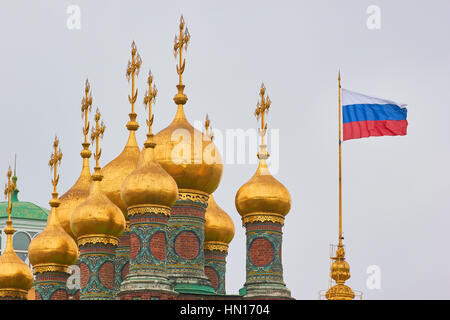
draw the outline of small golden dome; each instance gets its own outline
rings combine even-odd
[[[284,216],[289,212],[291,205],[291,198],[289,192],[286,187],[272,176],[269,170],[265,159],[261,159],[257,170],[253,177],[238,190],[235,199],[235,204],[238,212],[243,217],[249,214],[261,212],[272,213],[278,214]]]
[[[134,130],[130,130],[129,137],[124,149],[123,149],[122,153],[110,162],[101,170],[104,177],[101,186],[103,193],[123,212],[123,216],[127,218],[127,206],[123,201],[121,197],[121,188],[124,181],[127,176],[136,169],[141,150],[140,150],[137,143]]]
[[[128,207],[132,206],[145,204],[172,207],[177,199],[178,193],[177,185],[173,178],[159,165],[155,158],[154,144],[144,147],[139,160],[137,168],[129,175],[125,179],[122,185],[121,194],[122,200]]]
[[[26,296],[27,291],[33,286],[33,275],[29,267],[18,257],[13,248],[12,243],[12,235],[14,232],[11,221],[7,221],[7,226],[4,231],[7,235],[7,243],[6,248],[0,258],[0,289],[4,289],[9,290],[23,292],[24,296]]]
[[[89,167],[89,158],[83,158],[83,165],[81,173],[77,181],[65,194],[60,197],[61,204],[58,209],[58,219],[61,226],[72,238],[76,239],[72,232],[70,225],[70,221],[73,211],[88,197],[91,183],[91,175]]]
[[[102,187],[101,183],[102,177],[100,173],[100,168],[96,166],[95,171],[92,177],[93,181],[91,185],[90,193],[86,200],[79,205],[72,214],[71,223],[72,232],[78,238],[85,236],[106,236],[119,237],[123,232],[125,228],[125,218],[119,207],[114,204],[102,191]]]
[[[229,215],[221,208],[217,204],[214,199],[213,195],[211,194],[208,201],[208,206],[205,215],[205,242],[213,241],[214,242],[221,242],[229,244],[233,238],[235,233],[235,227],[233,222]]]
[[[51,266],[63,269],[75,263],[78,256],[78,247],[74,240],[60,225],[58,219],[58,212],[57,208],[60,203],[56,198],[57,193],[50,202],[51,207],[46,228],[33,239],[30,244],[28,250],[30,263],[32,264],[34,268],[41,266]]]
[[[183,109],[183,105],[179,104],[175,118],[170,125],[155,135],[156,150],[156,157],[161,166],[175,179],[179,190],[184,189],[188,189],[202,191],[211,194],[218,186],[221,178],[223,167],[221,156],[218,150],[210,138],[206,137],[203,133],[193,127],[187,120]]]

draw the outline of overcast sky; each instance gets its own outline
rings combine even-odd
[[[185,111],[190,122],[201,121],[209,113],[213,128],[220,130],[257,128],[253,114],[262,80],[273,103],[268,118],[268,128],[279,129],[279,146],[268,145],[269,152],[279,149],[279,169],[275,177],[289,189],[293,204],[284,228],[283,259],[285,281],[296,299],[317,299],[319,290],[328,288],[329,245],[337,241],[338,215],[337,71],[342,70],[342,86],[350,90],[408,104],[408,136],[384,137],[345,141],[343,148],[343,206],[345,243],[352,276],[348,283],[353,289],[363,291],[365,299],[449,299],[450,285],[448,235],[450,224],[450,108],[450,48],[448,40],[450,1],[351,0],[345,1],[67,1],[1,1],[0,6],[0,91],[2,151],[0,159],[0,172],[2,179],[17,152],[20,198],[47,207],[51,196],[51,175],[48,164],[54,134],[58,133],[63,153],[59,190],[61,195],[76,181],[81,169],[82,124],[80,106],[86,77],[90,79],[94,106],[99,106],[107,128],[103,142],[102,166],[117,156],[123,148],[128,132],[125,127],[130,109],[127,96],[131,90],[125,76],[131,41],[135,41],[143,61],[137,84],[139,95],[136,109],[140,126],[137,135],[140,146],[145,142],[145,111],[141,104],[148,70],[152,69],[159,92],[155,109],[154,132],[168,126],[177,109],[172,99],[176,92],[177,76],[172,47],[181,12],[191,33],[191,42],[186,56],[185,91],[189,99]],[[235,295],[245,282],[245,233],[234,204],[236,191],[255,173],[256,164],[225,164],[221,183],[215,194],[216,201],[233,218],[237,233],[231,244],[227,267],[227,292]],[[371,290],[366,287],[367,269],[372,264],[381,268],[381,290]],[[376,4],[381,10],[381,30],[367,29],[367,8]],[[81,11],[81,29],[67,29],[68,5],[78,5]]]

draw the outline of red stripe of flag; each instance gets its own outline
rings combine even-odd
[[[357,121],[345,123],[343,125],[343,140],[355,139],[373,136],[384,136],[407,135],[407,127],[408,123],[407,120],[378,120],[376,121]]]

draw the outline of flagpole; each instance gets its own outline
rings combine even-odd
[[[342,246],[342,149],[341,128],[341,79],[340,72],[339,70],[338,79],[338,91],[339,101],[338,105],[339,113],[339,246]]]

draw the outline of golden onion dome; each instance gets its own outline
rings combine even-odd
[[[147,141],[140,157],[137,168],[129,175],[125,179],[122,185],[121,196],[124,203],[129,207],[139,205],[155,205],[159,206],[172,207],[177,199],[178,193],[177,185],[174,179],[160,166],[155,157],[154,144]]]
[[[71,218],[71,225],[72,231],[79,241],[81,237],[93,237],[98,236],[105,237],[119,237],[123,232],[125,228],[125,218],[122,212],[102,191],[102,187],[101,182],[102,178],[99,167],[95,167],[95,172],[92,177],[93,181],[91,185],[90,193],[86,200],[79,205],[74,211]]]
[[[289,192],[286,187],[272,176],[269,170],[265,159],[261,159],[257,170],[250,180],[242,186],[238,191],[235,198],[235,203],[237,210],[242,217],[252,213],[274,213],[284,216],[289,212],[291,205],[291,197]]]
[[[235,233],[235,227],[233,222],[229,215],[221,208],[217,204],[212,194],[211,194],[208,201],[208,205],[207,209],[205,213],[205,242],[220,242],[224,243],[229,244],[233,238]]]
[[[7,235],[7,241],[6,248],[0,258],[0,289],[7,290],[22,292],[24,296],[33,285],[33,275],[29,267],[18,257],[13,248],[12,241],[12,235],[14,231],[11,220],[6,222],[5,232]]]
[[[126,74],[128,82],[132,81],[131,95],[129,95],[129,101],[131,105],[131,113],[129,113],[129,120],[126,126],[129,131],[129,138],[122,152],[102,169],[103,178],[102,185],[102,189],[104,193],[114,204],[120,208],[127,221],[128,219],[127,206],[123,201],[121,197],[121,188],[124,181],[127,176],[136,169],[141,151],[138,146],[136,139],[135,132],[140,126],[136,120],[137,116],[135,112],[135,104],[138,92],[135,86],[135,78],[139,73],[139,71],[142,61],[136,47],[134,41],[132,42],[131,51],[132,59],[128,62]]]
[[[65,270],[69,266],[75,263],[78,257],[78,248],[73,238],[63,229],[58,220],[58,213],[57,209],[60,204],[59,200],[57,198],[57,193],[53,193],[53,198],[50,202],[51,208],[48,219],[46,228],[32,240],[28,248],[29,260],[36,271],[40,267],[44,268],[48,267],[55,269]]]
[[[61,226],[72,238],[76,239],[72,232],[70,225],[70,221],[73,211],[88,197],[91,183],[91,175],[89,167],[89,158],[83,157],[83,164],[81,174],[76,182],[65,194],[60,197],[61,204],[58,209],[58,216],[59,222]],[[84,152],[86,150],[82,150],[82,157]]]
[[[159,132],[155,137],[154,141],[156,145],[155,151],[157,160],[160,164],[175,180],[178,186],[179,191],[186,190],[191,190],[198,191],[210,194],[215,191],[219,184],[221,178],[223,167],[221,156],[211,138],[193,127],[186,118],[184,111],[184,106],[188,99],[184,92],[183,75],[185,68],[186,62],[183,58],[183,53],[187,48],[190,38],[183,16],[180,17],[179,33],[175,38],[175,43],[173,47],[175,58],[179,57],[179,62],[177,66],[177,72],[179,79],[177,87],[178,92],[173,99],[178,108],[174,119],[170,125]]]
[[[202,191],[211,194],[218,186],[221,178],[223,167],[221,155],[211,139],[195,128],[190,124],[186,118],[182,104],[178,104],[178,109],[175,117],[170,125],[155,135],[155,140],[156,146],[155,150],[157,159],[161,166],[173,177],[177,184],[179,190],[184,189],[188,189]]]
[[[110,162],[101,170],[104,177],[101,184],[102,192],[118,207],[119,207],[125,217],[127,217],[127,206],[123,201],[121,197],[121,188],[124,181],[127,176],[136,169],[141,151],[138,146],[135,135],[135,130],[131,130],[128,125],[130,131],[128,140],[121,154]],[[133,121],[137,124],[137,122]]]
[[[49,203],[51,208],[47,221],[46,228],[32,240],[28,248],[28,253],[30,262],[33,266],[35,272],[46,271],[67,271],[67,267],[76,262],[78,255],[78,247],[74,240],[61,226],[59,222],[57,209],[61,203],[58,199],[57,186],[59,179],[57,172],[57,168],[61,161],[62,155],[61,150],[58,149],[59,141],[56,136],[53,144],[54,152],[51,156],[49,164],[53,171],[53,177],[52,182],[53,188],[52,198]]]

